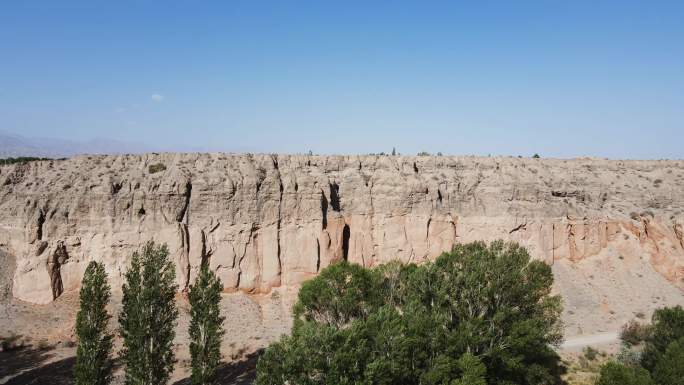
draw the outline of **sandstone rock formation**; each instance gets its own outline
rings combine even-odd
[[[61,161],[46,161],[0,167],[0,249],[16,258],[12,292],[15,298],[36,303],[48,303],[66,291],[76,290],[88,261],[103,260],[115,287],[119,286],[131,253],[149,239],[167,243],[176,262],[179,287],[186,288],[202,260],[207,260],[229,289],[263,293],[277,286],[294,286],[341,258],[370,267],[394,259],[415,263],[433,258],[457,242],[502,239],[514,240],[528,247],[533,256],[554,265],[561,293],[575,289],[590,275],[609,277],[624,273],[621,281],[638,292],[639,278],[632,273],[646,269],[665,302],[680,303],[684,280],[684,161],[632,161],[454,157],[247,155],[211,154],[150,154],[118,156],[81,156]],[[591,289],[597,308],[609,311],[611,280]],[[595,271],[597,264],[610,262],[612,271]],[[151,174],[148,166],[161,163],[167,169]]]

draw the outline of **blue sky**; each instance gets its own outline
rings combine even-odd
[[[684,1],[448,1],[287,1],[4,1],[0,6],[0,130],[28,136],[84,140],[103,138],[139,142],[162,149],[273,152],[360,153],[390,151],[394,147],[404,154],[422,151],[486,155],[602,156],[616,158],[684,158]]]

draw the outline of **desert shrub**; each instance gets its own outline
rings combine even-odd
[[[537,159],[541,158],[539,157],[541,156],[537,153],[535,153],[532,158]]]
[[[150,174],[152,174],[163,171],[167,169],[164,163],[156,163],[155,164],[149,165],[148,170]]]
[[[474,384],[498,383],[539,384],[554,383],[558,380],[560,359],[550,346],[560,342],[560,297],[550,295],[553,277],[549,266],[539,261],[532,261],[523,247],[498,241],[488,246],[481,242],[456,246],[452,252],[444,253],[432,263],[402,265],[397,263],[370,269],[342,261],[324,269],[321,274],[303,285],[294,311],[295,320],[291,335],[271,345],[260,359],[257,366],[257,384],[417,384]]]
[[[588,346],[583,349],[583,355],[588,361],[592,361],[596,359],[598,355],[598,351],[592,347]]]
[[[625,345],[631,346],[638,345],[647,339],[649,335],[651,329],[649,325],[645,325],[638,322],[634,320],[631,320],[622,327],[620,334],[620,338]]]
[[[35,157],[20,157],[12,158],[14,157],[10,157],[8,158],[0,159],[0,165],[21,164],[36,161],[41,161],[52,160],[51,158]]]
[[[38,350],[46,350],[50,348],[51,347],[49,341],[46,339],[40,339],[37,344],[36,347]]]
[[[0,351],[11,351],[20,349],[25,347],[25,343],[21,336],[13,333],[6,337],[0,337]]]
[[[616,358],[618,362],[628,366],[636,366],[640,365],[641,361],[641,351],[630,348],[629,346],[623,345],[620,350]]]

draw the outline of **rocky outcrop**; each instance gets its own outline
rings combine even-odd
[[[684,161],[614,161],[595,159],[572,160],[458,157],[242,155],[214,154],[148,154],[120,156],[81,156],[61,161],[43,161],[0,168],[0,248],[17,259],[12,288],[15,298],[43,304],[77,288],[88,261],[95,259],[104,262],[114,287],[119,287],[131,253],[149,239],[167,243],[176,264],[179,287],[187,288],[202,261],[207,261],[222,279],[226,288],[251,292],[265,292],[276,286],[294,286],[341,258],[370,267],[396,258],[406,262],[421,262],[435,257],[457,242],[505,238],[526,245],[535,258],[579,269],[585,259],[618,257],[620,261],[645,260],[669,286],[684,288]],[[150,174],[149,165],[162,163],[167,169]]]

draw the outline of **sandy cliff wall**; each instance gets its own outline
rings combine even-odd
[[[62,161],[44,161],[0,168],[0,248],[17,259],[12,291],[15,298],[38,303],[50,302],[67,290],[75,290],[89,260],[103,260],[115,287],[120,284],[131,253],[149,239],[167,243],[176,262],[179,286],[186,288],[203,259],[217,271],[227,287],[256,293],[281,285],[295,285],[335,261],[343,258],[369,267],[392,259],[420,262],[434,257],[458,242],[504,238],[525,244],[535,257],[554,265],[560,292],[570,292],[569,308],[595,308],[606,312],[623,295],[635,297],[644,294],[643,303],[680,302],[684,276],[684,161],[612,161],[592,159],[569,160],[459,157],[317,156],[198,154],[150,154],[139,156],[82,156]],[[167,170],[150,174],[149,165],[163,163]]]

